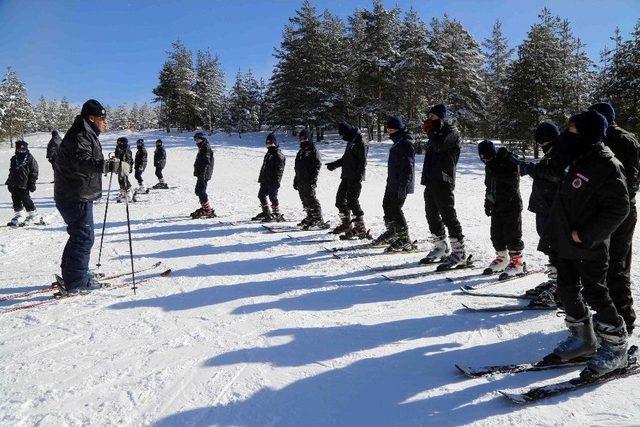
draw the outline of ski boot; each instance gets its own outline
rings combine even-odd
[[[451,253],[443,259],[441,263],[437,266],[437,271],[444,271],[454,269],[462,266],[468,262],[467,256],[463,240],[461,239],[451,238]]]
[[[353,228],[351,223],[351,219],[350,214],[340,213],[341,223],[341,224],[334,228],[330,233],[331,234],[341,234],[346,233],[352,230]]]
[[[141,184],[135,189],[134,193],[137,194],[146,194],[150,191],[142,184]]]
[[[27,212],[27,215],[24,221],[24,225],[43,225],[44,223],[42,217],[38,215],[37,210],[32,210],[34,211]]]
[[[117,197],[116,198],[116,202],[119,203],[126,202],[131,202],[132,200],[132,196],[130,190],[120,190]]]
[[[350,230],[343,234],[338,237],[342,240],[368,239],[372,238],[364,223],[363,217],[356,217],[354,221],[354,226]]]
[[[195,212],[190,213],[190,217],[193,218],[193,219],[202,217],[203,211],[203,209],[201,208],[199,208],[194,211]]]
[[[309,222],[306,223],[303,227],[304,230],[315,230],[326,229],[330,227],[329,223],[325,222],[321,216],[314,215]]]
[[[549,362],[555,361],[562,362],[583,357],[588,357],[594,354],[597,349],[597,340],[594,332],[591,314],[588,312],[585,318],[577,320],[568,315],[565,318],[565,323],[569,330],[570,335],[557,346],[550,355],[546,356],[542,361]]]
[[[598,377],[613,371],[627,367],[628,363],[627,351],[628,349],[628,337],[625,323],[621,316],[618,316],[618,326],[603,323],[599,322],[595,322],[595,332],[599,339],[599,347],[595,354],[591,357],[587,363],[587,367],[580,373],[581,377]]]
[[[430,239],[434,246],[428,254],[423,258],[418,263],[424,265],[434,263],[440,261],[451,253],[451,249],[447,237],[443,235],[444,236],[432,236]]]
[[[393,240],[395,240],[397,234],[395,224],[391,222],[386,223],[386,230],[376,238],[375,238],[371,244],[371,246],[376,247],[382,247],[387,246],[391,244]]]
[[[399,252],[411,252],[416,250],[416,246],[411,240],[408,233],[408,229],[404,227],[404,229],[398,232],[395,239],[385,250],[386,253]]]
[[[500,279],[502,280],[522,275],[526,272],[526,266],[522,259],[522,255],[521,251],[509,251],[510,260],[508,265],[500,275]]]
[[[14,217],[7,223],[7,226],[16,227],[20,226],[24,224],[23,213],[22,209],[18,211],[15,211]]]
[[[484,275],[489,275],[502,272],[506,269],[509,264],[509,256],[508,251],[504,250],[502,251],[496,251],[496,257],[483,272]]]
[[[312,219],[312,217],[309,211],[306,211],[306,216],[298,223],[297,224],[298,227],[305,227]]]
[[[283,222],[285,221],[284,217],[279,211],[279,206],[277,205],[272,205],[271,208],[272,212],[271,216],[272,216],[273,221],[278,222]]]
[[[261,221],[270,216],[270,213],[268,205],[265,205],[261,206],[262,210],[260,213],[251,218],[251,221]]]

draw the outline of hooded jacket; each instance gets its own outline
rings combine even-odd
[[[432,129],[428,134],[428,141],[426,146],[423,169],[421,179],[421,184],[426,185],[431,180],[446,182],[454,186],[455,182],[456,167],[459,159],[461,147],[459,131],[453,122],[446,120],[441,120],[442,125],[440,129]]]
[[[353,135],[347,136],[347,144],[343,156],[339,159],[328,164],[335,168],[341,167],[341,179],[353,181],[364,181],[366,172],[367,156],[369,147],[360,131],[356,129]]]
[[[414,192],[415,158],[415,150],[413,144],[413,136],[405,129],[401,129],[391,135],[393,143],[389,151],[388,164],[388,172],[386,186],[386,192],[406,192],[406,194],[410,194]]]

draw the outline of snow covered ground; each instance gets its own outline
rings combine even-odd
[[[184,217],[197,207],[192,166],[196,151],[190,134],[145,133],[127,135],[131,141],[145,137],[151,158],[156,137],[163,137],[168,152],[167,181],[179,188],[140,197],[145,201],[130,205],[136,265],[145,266],[161,260],[174,274],[141,283],[136,296],[129,288],[96,291],[86,296],[0,315],[0,425],[111,425],[330,426],[502,425],[631,425],[640,423],[640,390],[637,376],[549,399],[535,406],[514,406],[495,391],[521,388],[538,381],[552,381],[569,376],[575,369],[468,380],[455,371],[454,363],[477,365],[527,361],[546,354],[565,334],[562,320],[554,312],[472,313],[462,310],[461,303],[502,304],[511,300],[481,299],[456,293],[458,285],[439,276],[399,282],[386,281],[368,268],[420,259],[421,254],[337,260],[322,247],[340,244],[307,242],[322,232],[295,233],[295,237],[267,232],[260,225],[241,222],[259,211],[256,180],[264,152],[264,134],[237,136],[215,135],[211,138],[216,150],[215,172],[208,190],[220,219],[192,221]],[[27,137],[42,173],[34,198],[40,211],[51,219],[50,227],[0,232],[0,296],[37,289],[50,283],[67,236],[52,199],[52,172],[44,156],[48,134]],[[461,158],[456,194],[460,218],[477,259],[490,261],[489,219],[483,214],[484,172],[473,145],[468,145]],[[373,144],[362,199],[368,225],[376,235],[382,230],[382,200],[389,143]],[[129,265],[124,203],[109,207],[102,264],[104,272],[125,272]],[[284,215],[298,220],[303,212],[292,186],[295,140],[278,134],[288,159],[280,195]],[[405,206],[413,239],[425,239],[428,234],[419,185]],[[322,169],[318,193],[327,219],[338,220],[333,198],[340,174]],[[537,253],[533,214],[523,213],[527,263],[531,266],[544,264],[544,257]],[[505,292],[523,290],[543,280],[541,274],[495,287]],[[12,215],[9,193],[3,185],[0,189],[0,218],[7,221]],[[319,144],[325,161],[338,158],[344,144]],[[0,301],[0,310],[48,298],[37,295],[18,300]],[[7,173],[11,150],[0,149],[0,172]],[[97,240],[104,212],[104,203],[95,204]],[[102,136],[105,152],[113,150],[117,133]],[[531,180],[523,178],[523,198],[529,199]],[[145,172],[146,184],[155,184],[152,167]],[[636,261],[632,274],[637,285],[640,273]],[[91,262],[97,261],[97,241]]]

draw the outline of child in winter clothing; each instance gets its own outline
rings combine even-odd
[[[162,171],[166,165],[166,152],[161,139],[156,140],[156,148],[154,152],[154,160],[155,174],[158,179],[158,183],[153,186],[154,189],[167,189],[169,188],[164,179]]]
[[[279,211],[278,193],[285,166],[286,159],[280,149],[275,135],[271,132],[266,139],[267,152],[265,155],[258,179],[260,186],[258,196],[263,211],[251,219],[255,221],[260,220],[263,222],[282,221],[284,220]],[[271,203],[271,211],[269,207],[269,200]]]
[[[191,213],[191,218],[212,218],[216,216],[215,211],[211,208],[208,197],[207,190],[208,181],[211,179],[214,166],[214,155],[209,143],[203,132],[197,132],[194,136],[194,140],[199,149],[194,164],[194,175],[197,179],[195,189],[195,193],[198,197],[202,207]]]
[[[146,168],[147,164],[147,152],[144,143],[144,139],[139,139],[136,141],[137,149],[135,157],[135,173],[134,175],[139,185],[139,186],[136,190],[137,193],[146,193],[147,191],[144,186],[143,181],[142,174]]]
[[[16,142],[15,149],[15,154],[10,160],[9,176],[5,184],[11,194],[15,215],[9,223],[8,226],[17,226],[23,224],[23,208],[27,210],[27,215],[24,221],[25,224],[37,222],[37,211],[29,193],[36,191],[36,184],[38,177],[38,163],[28,150],[28,144],[21,140]]]
[[[129,146],[128,139],[125,137],[118,138],[114,156],[122,162],[126,162],[130,165],[133,164],[133,158],[131,150]],[[116,201],[119,203],[125,200],[132,201],[131,186],[129,179],[128,174],[119,174],[118,179],[120,191]]]
[[[298,225],[306,229],[311,228],[328,228],[328,224],[324,223],[320,203],[316,195],[316,191],[317,181],[321,164],[320,156],[318,151],[312,140],[312,136],[307,129],[303,129],[299,134],[300,144],[300,149],[296,155],[295,164],[295,174],[293,188],[298,191],[303,207],[307,214],[306,216]]]
[[[519,174],[517,161],[514,157],[506,148],[502,147],[497,151],[491,141],[485,140],[478,144],[479,157],[485,164],[485,183],[486,187],[485,204],[485,214],[491,217],[491,240],[496,252],[496,257],[485,270],[485,274],[490,274],[502,272],[505,277],[511,277],[524,273],[524,266],[522,252],[524,245],[522,238],[522,201],[519,189]]]

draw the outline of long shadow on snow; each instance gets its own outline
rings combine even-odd
[[[132,230],[132,235],[135,235],[136,240],[162,241],[169,240],[184,240],[201,239],[205,238],[208,239],[220,237],[227,237],[256,230],[248,227],[231,229],[232,228],[223,228],[223,226],[218,224],[194,224],[192,228],[184,227],[185,230],[192,230],[190,231],[177,231],[170,225],[166,230],[162,230],[162,227],[152,227],[161,231],[155,231],[162,234],[140,236],[137,230]],[[112,235],[119,234],[126,234],[126,230],[119,232],[111,233]],[[122,239],[120,240],[115,240],[112,242],[125,242],[129,240]]]

